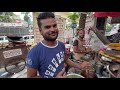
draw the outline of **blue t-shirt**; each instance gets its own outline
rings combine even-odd
[[[40,75],[44,78],[52,78],[56,76],[64,67],[64,59],[65,47],[63,43],[59,41],[57,41],[57,45],[53,47],[50,47],[45,45],[41,42],[39,43],[29,51],[27,58],[27,64],[26,62],[27,67],[38,69]]]

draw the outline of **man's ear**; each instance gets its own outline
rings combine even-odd
[[[42,35],[42,31],[39,27],[40,34]]]

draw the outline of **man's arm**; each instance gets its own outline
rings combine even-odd
[[[27,78],[43,78],[41,76],[37,76],[37,69],[27,67]]]
[[[73,44],[73,51],[76,53],[81,53],[81,52],[78,48],[78,40],[75,40]]]
[[[27,77],[30,78],[37,78],[40,76],[37,76],[37,74],[39,66],[39,59],[37,57],[38,53],[36,52],[37,50],[35,47],[31,49],[28,54],[26,60],[27,73]]]
[[[67,78],[67,76],[63,74],[65,73],[65,68],[62,68],[64,69],[60,71],[55,78]]]
[[[82,69],[86,67],[86,66],[90,66],[92,64],[90,63],[85,61],[81,63],[76,63],[69,59],[67,55],[65,55],[64,58],[65,63],[69,65],[70,66],[80,69]]]

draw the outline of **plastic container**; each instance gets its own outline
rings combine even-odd
[[[66,52],[70,52],[70,44],[65,44]]]

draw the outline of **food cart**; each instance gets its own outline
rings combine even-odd
[[[25,67],[25,60],[29,49],[28,48],[26,45],[26,43],[18,40],[13,40],[16,39],[15,37],[8,37],[10,42],[9,45],[9,47],[0,49],[0,55],[1,53],[0,58],[0,68],[5,68],[6,71],[10,73],[16,73],[24,69]],[[20,39],[20,36],[19,38],[17,37],[17,39]]]

